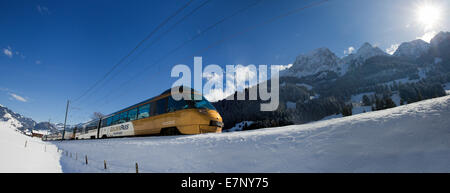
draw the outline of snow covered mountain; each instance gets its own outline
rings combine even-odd
[[[371,44],[366,42],[358,49],[356,53],[349,54],[349,55],[343,58],[342,59],[341,65],[343,70],[341,73],[341,75],[345,74],[347,72],[348,68],[353,68],[362,65],[366,60],[375,56],[385,56],[389,55],[380,49],[380,48],[372,46]]]
[[[226,130],[243,121],[253,121],[251,129],[281,126],[296,123],[305,123],[319,120],[327,116],[338,114],[345,109],[351,96],[369,92],[377,93],[370,95],[374,98],[368,104],[376,106],[376,98],[387,98],[392,97],[402,99],[403,104],[446,95],[442,86],[450,81],[450,32],[441,32],[432,40],[434,44],[430,45],[420,40],[416,40],[402,44],[395,55],[388,54],[379,48],[369,43],[365,43],[353,53],[342,58],[338,57],[327,48],[320,48],[298,56],[291,67],[280,72],[280,105],[276,113],[272,114],[259,112],[260,103],[252,101],[238,102],[226,100],[218,101],[213,104],[223,116]],[[398,92],[398,96],[393,94]]]
[[[0,105],[0,123],[5,127],[7,127],[5,126],[17,128],[19,130],[33,129],[35,127],[36,123],[35,121],[30,118],[25,117],[19,114],[14,112],[6,107],[2,105]]]
[[[380,48],[372,46],[370,43],[364,43],[357,51],[356,53],[353,53],[341,59],[332,52],[327,48],[319,48],[312,51],[306,54],[299,55],[294,62],[292,67],[280,73],[281,76],[290,77],[302,77],[319,74],[321,72],[334,72],[340,75],[345,74],[350,67],[354,67],[358,66],[362,64],[368,59],[375,56],[385,56],[389,55],[380,49]]]
[[[339,63],[340,59],[332,52],[327,48],[318,48],[306,54],[303,54],[297,57],[291,68],[282,72],[280,76],[287,76],[300,77],[312,75],[325,71],[337,71],[339,67]]]
[[[417,58],[421,56],[423,54],[427,52],[430,48],[430,44],[420,39],[419,39],[417,40],[416,40],[409,42],[402,43],[398,48],[393,55],[396,56],[404,57]]]
[[[366,42],[359,48],[355,54],[351,54],[345,58],[350,58],[357,61],[362,62],[372,57],[377,56],[383,55],[387,55],[387,53],[386,53],[379,48],[370,44],[371,43]],[[345,60],[347,59],[343,59]]]
[[[54,125],[47,123],[49,122],[44,122],[36,123],[33,119],[25,117],[19,114],[14,112],[8,108],[2,105],[0,105],[0,127],[4,127],[13,128],[22,131],[26,132],[30,132],[33,130],[46,130],[54,132],[58,129]]]
[[[432,38],[430,42],[431,46],[437,46],[444,41],[449,40],[450,38],[450,32],[442,32],[438,33],[434,38]]]

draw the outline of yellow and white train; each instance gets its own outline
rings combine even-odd
[[[82,125],[79,125],[71,131],[66,131],[64,135],[64,139],[90,139],[135,136],[162,135],[195,134],[214,132],[219,134],[222,130],[223,126],[222,118],[213,105],[202,96],[199,96],[201,100],[183,100],[175,101],[171,95],[171,89],[169,89],[157,96],[108,115],[101,119],[91,121]],[[42,140],[62,140],[62,134],[54,134],[52,135],[44,136]],[[191,94],[192,98],[199,93],[192,90]]]

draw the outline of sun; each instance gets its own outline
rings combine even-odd
[[[430,29],[437,25],[440,21],[442,18],[442,12],[441,7],[437,5],[430,2],[425,2],[417,6],[416,15],[418,23],[422,25],[426,28]]]

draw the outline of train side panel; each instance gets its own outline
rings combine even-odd
[[[111,126],[100,128],[99,134],[99,138],[114,137],[133,136],[135,135],[134,127],[132,122],[125,122],[127,123],[123,123]]]

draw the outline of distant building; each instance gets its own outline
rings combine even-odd
[[[32,132],[31,135],[32,137],[36,137],[41,138],[43,137],[43,134],[39,133]]]

